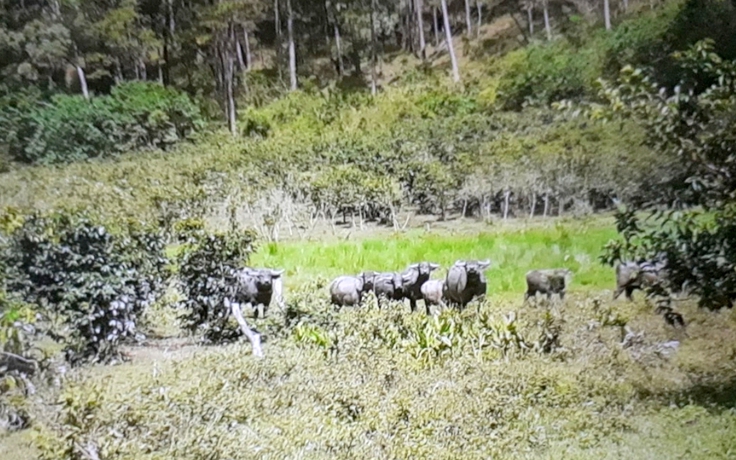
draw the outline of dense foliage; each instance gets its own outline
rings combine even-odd
[[[166,148],[179,141],[189,139],[195,132],[203,127],[203,119],[198,107],[187,95],[170,88],[165,88],[155,83],[129,82],[115,86],[109,95],[87,99],[74,95],[54,95],[49,102],[37,102],[29,106],[27,102],[1,107],[0,124],[7,133],[10,154],[18,161],[38,163],[54,163],[110,156],[135,149]]]
[[[30,421],[30,417],[26,407],[26,398],[33,390],[31,379],[38,369],[38,364],[34,355],[32,341],[35,331],[36,315],[33,309],[26,305],[9,298],[5,291],[0,290],[0,433],[4,430],[15,430],[27,427]]]
[[[163,239],[157,234],[133,224],[115,232],[84,214],[55,213],[49,216],[37,213],[27,217],[21,226],[11,234],[3,255],[7,261],[7,289],[35,306],[51,324],[50,332],[57,339],[63,341],[68,359],[74,362],[84,359],[108,359],[116,356],[118,345],[124,340],[136,336],[136,320],[144,308],[152,303],[161,293],[166,273]]]
[[[703,41],[675,57],[685,76],[673,92],[661,87],[643,70],[626,68],[618,85],[605,84],[601,92],[611,106],[592,110],[595,115],[635,117],[646,126],[647,140],[656,150],[678,156],[686,166],[677,180],[683,186],[672,190],[672,195],[662,194],[651,199],[667,204],[675,201],[699,206],[700,209],[657,215],[652,225],[641,225],[625,213],[619,214],[619,225],[626,238],[621,242],[608,246],[611,254],[632,254],[649,259],[662,252],[667,258],[668,283],[675,289],[685,287],[700,298],[701,305],[711,308],[731,307],[736,299],[736,233],[734,225],[736,206],[736,155],[733,144],[736,134],[736,67],[732,61],[724,60],[713,52],[712,41]]]
[[[581,34],[567,30],[565,37],[550,44],[534,44],[511,53],[501,74],[498,90],[500,105],[508,109],[518,109],[526,105],[545,105],[562,100],[589,100],[598,98],[596,82],[599,77],[615,78],[620,70],[628,65],[651,68],[653,80],[668,88],[674,87],[685,75],[672,57],[673,52],[683,50],[700,39],[711,38],[717,51],[725,58],[734,58],[734,37],[736,33],[736,8],[731,2],[720,0],[687,0],[666,3],[661,10],[646,12],[637,17],[624,21],[614,31],[588,30]]]
[[[243,267],[253,249],[254,236],[249,232],[234,231],[221,234],[211,234],[204,231],[200,223],[195,221],[187,221],[178,224],[178,232],[182,245],[179,250],[178,264],[179,268],[178,279],[184,297],[179,306],[186,310],[181,317],[184,329],[202,334],[205,339],[215,341],[238,335],[240,331],[228,326],[232,315],[225,299],[232,298],[232,290],[235,285],[235,271]]]

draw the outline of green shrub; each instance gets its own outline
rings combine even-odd
[[[26,407],[29,390],[32,386],[29,379],[35,374],[37,367],[36,362],[31,355],[31,339],[35,331],[36,314],[30,306],[11,300],[4,291],[0,289],[0,353],[0,398],[0,429],[15,430],[24,428],[29,424],[30,420]]]
[[[254,248],[253,243],[255,238],[252,232],[239,232],[235,231],[219,234],[209,234],[203,231],[203,227],[195,222],[180,227],[182,239],[185,243],[177,258],[179,269],[179,284],[184,297],[178,306],[185,310],[181,317],[183,327],[191,332],[202,333],[205,339],[215,341],[236,337],[240,334],[240,329],[229,328],[230,311],[225,301],[235,283],[233,276],[235,271],[243,267]]]
[[[203,121],[198,107],[184,93],[152,83],[130,82],[114,87],[110,95],[91,98],[87,100],[80,96],[55,95],[46,103],[40,103],[21,111],[15,111],[14,116],[4,124],[9,130],[10,153],[16,160],[31,163],[53,163],[75,161],[91,158],[110,156],[136,148],[165,148],[177,142],[190,138],[192,134],[203,127]]]
[[[107,360],[116,356],[119,342],[136,335],[136,321],[142,310],[155,301],[162,292],[166,275],[166,260],[163,253],[163,240],[158,234],[134,227],[120,229],[114,233],[85,214],[55,213],[48,215],[37,213],[26,218],[22,226],[11,233],[9,243],[4,252],[7,263],[7,285],[9,291],[38,306],[40,312],[50,320],[53,337],[64,342],[67,359],[74,363],[87,359]]]
[[[365,218],[369,220],[379,219],[386,220],[393,216],[393,207],[397,205],[401,197],[399,184],[392,178],[362,171],[354,166],[337,166],[319,175],[310,183],[310,197],[316,209],[331,215],[342,214],[345,221],[348,214],[358,214],[361,219]]]

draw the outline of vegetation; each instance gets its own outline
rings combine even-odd
[[[16,160],[31,163],[54,163],[106,156],[143,148],[165,148],[181,140],[188,139],[197,130],[202,128],[203,122],[198,108],[187,95],[179,93],[173,89],[143,82],[128,82],[115,86],[109,96],[102,96],[89,101],[77,96],[56,95],[46,104],[32,107],[20,106],[17,101],[8,100],[0,125],[8,134],[7,141],[10,155]]]
[[[115,234],[88,216],[58,213],[47,216],[37,214],[29,216],[9,236],[4,252],[8,290],[36,306],[53,326],[51,332],[53,338],[64,342],[67,358],[73,362],[89,358],[105,360],[116,357],[118,344],[124,339],[136,337],[136,317],[160,295],[165,275],[165,260],[163,256],[163,240],[157,235],[132,225]]]
[[[675,57],[686,76],[672,95],[661,89],[639,70],[626,69],[620,86],[603,90],[612,106],[642,120],[648,128],[647,141],[661,151],[680,156],[687,166],[676,180],[681,186],[673,189],[673,198],[682,203],[698,205],[700,209],[666,213],[653,227],[642,226],[627,213],[621,213],[617,221],[626,240],[609,246],[609,259],[614,260],[615,256],[636,254],[644,259],[663,253],[667,259],[667,286],[678,291],[684,288],[698,296],[701,305],[714,309],[733,306],[736,294],[736,234],[734,227],[734,213],[736,209],[735,155],[730,142],[734,134],[733,120],[736,113],[736,103],[733,92],[736,70],[732,62],[726,61],[713,52],[712,41],[706,41]],[[707,81],[713,82],[708,88],[697,88]]]
[[[732,139],[736,8],[726,0],[611,1],[490,1],[312,2],[308,1],[30,1],[0,4],[0,128],[9,133],[0,150],[0,420],[6,429],[33,427],[35,458],[228,458],[256,453],[264,457],[447,457],[449,452],[482,458],[729,457],[734,450],[735,313],[717,310],[736,299]],[[328,304],[328,284],[335,276],[368,270],[393,271],[424,259],[441,264],[438,279],[456,259],[490,259],[488,296],[462,310],[435,308],[432,315],[414,314],[396,301],[381,310],[370,293],[361,307],[337,309]],[[286,304],[244,322],[234,301],[242,280],[232,275],[244,265],[284,269]],[[611,300],[615,262],[650,259],[666,255],[665,277],[634,302]],[[524,273],[533,268],[571,268],[573,280],[565,300],[524,299]],[[688,319],[682,328],[656,317],[663,305]],[[68,368],[54,349],[39,353],[38,343],[55,338],[73,366]],[[123,357],[119,366],[89,365]],[[611,218],[590,215],[619,207]],[[660,211],[646,221],[644,209]],[[238,343],[242,331],[252,344]]]

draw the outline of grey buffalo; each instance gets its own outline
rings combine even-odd
[[[329,288],[331,299],[331,304],[339,306],[355,306],[361,304],[363,294],[372,290],[375,277],[375,272],[364,272],[355,276],[346,275],[335,278],[330,285]]]
[[[382,299],[389,300],[402,300],[404,296],[403,282],[401,273],[391,272],[386,273],[379,273],[375,275],[374,282],[373,291],[376,296],[379,308],[380,308]]]
[[[421,291],[423,299],[428,308],[431,305],[438,305],[445,308],[444,295],[445,280],[429,280],[421,286]]]
[[[549,299],[554,294],[558,294],[560,299],[564,299],[566,288],[572,275],[571,270],[558,268],[556,269],[544,269],[532,270],[526,273],[527,290],[524,296],[525,301],[530,297],[535,296],[537,293],[546,294]]]
[[[490,260],[476,261],[470,261],[458,260],[448,271],[444,286],[443,294],[448,303],[453,306],[458,305],[463,308],[472,300],[476,297],[484,296],[487,288],[487,281],[484,273],[490,266]]]
[[[279,303],[283,308],[283,294],[282,275],[285,270],[257,269],[246,267],[234,272],[235,281],[231,287],[231,293],[225,300],[225,305],[230,308],[244,334],[252,345],[254,355],[260,358],[263,354],[260,334],[250,328],[243,317],[241,305],[256,306],[255,317],[263,316],[274,295]]]
[[[411,312],[415,311],[417,306],[417,300],[422,299],[421,286],[430,279],[431,272],[439,268],[439,264],[428,262],[420,262],[408,266],[406,270],[402,274],[402,288],[404,298],[408,298],[410,302]],[[429,306],[425,301],[425,306],[428,314],[430,313]]]
[[[641,289],[646,286],[654,284],[664,279],[666,275],[664,270],[666,263],[665,261],[659,261],[654,263],[645,261],[641,262],[628,261],[620,263],[616,266],[616,289],[613,295],[613,300],[617,299],[624,291],[628,300],[633,300],[633,292],[637,289]]]
[[[275,270],[264,268],[258,269],[246,267],[236,273],[237,285],[234,300],[241,304],[248,304],[256,308],[255,313],[255,317],[264,317],[275,293],[275,296],[281,306],[283,302],[283,289],[282,276],[284,270]]]

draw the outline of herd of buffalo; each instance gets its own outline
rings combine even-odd
[[[432,305],[463,308],[474,299],[484,297],[487,289],[487,280],[484,273],[491,265],[490,260],[458,260],[449,269],[444,279],[430,279],[431,272],[439,268],[439,264],[424,262],[411,264],[402,272],[384,272],[366,271],[354,276],[341,276],[332,281],[329,287],[332,304],[339,306],[353,306],[361,303],[363,294],[374,292],[380,308],[382,300],[398,300],[409,299],[411,310],[416,310],[418,300],[423,300],[428,315]],[[614,300],[625,291],[627,299],[632,300],[633,291],[642,288],[645,283],[653,282],[659,277],[664,266],[660,263],[630,261],[618,264],[616,268],[616,289],[614,293]],[[525,274],[527,289],[524,295],[524,301],[539,294],[545,295],[549,298],[556,293],[563,300],[566,289],[573,274],[568,268],[530,270]]]
[[[409,299],[411,311],[416,311],[417,301],[423,300],[428,315],[432,305],[464,308],[471,300],[484,297],[487,290],[487,280],[484,273],[491,265],[491,260],[458,260],[449,269],[444,279],[430,279],[431,273],[439,268],[439,264],[425,261],[409,265],[403,272],[384,272],[366,271],[354,276],[347,275],[338,277],[329,284],[330,302],[338,307],[360,305],[365,294],[371,292],[376,296],[379,308],[383,302],[391,300],[398,301]],[[274,296],[283,308],[282,283],[283,270],[245,268],[238,274],[237,303],[256,307],[255,316],[262,316]],[[645,284],[654,282],[664,274],[665,262],[620,262],[616,267],[616,288],[613,297],[615,301],[623,292],[630,301],[634,290],[642,288]],[[568,269],[557,268],[532,270],[526,273],[527,288],[523,300],[542,294],[549,298],[556,293],[562,300],[573,273]]]

